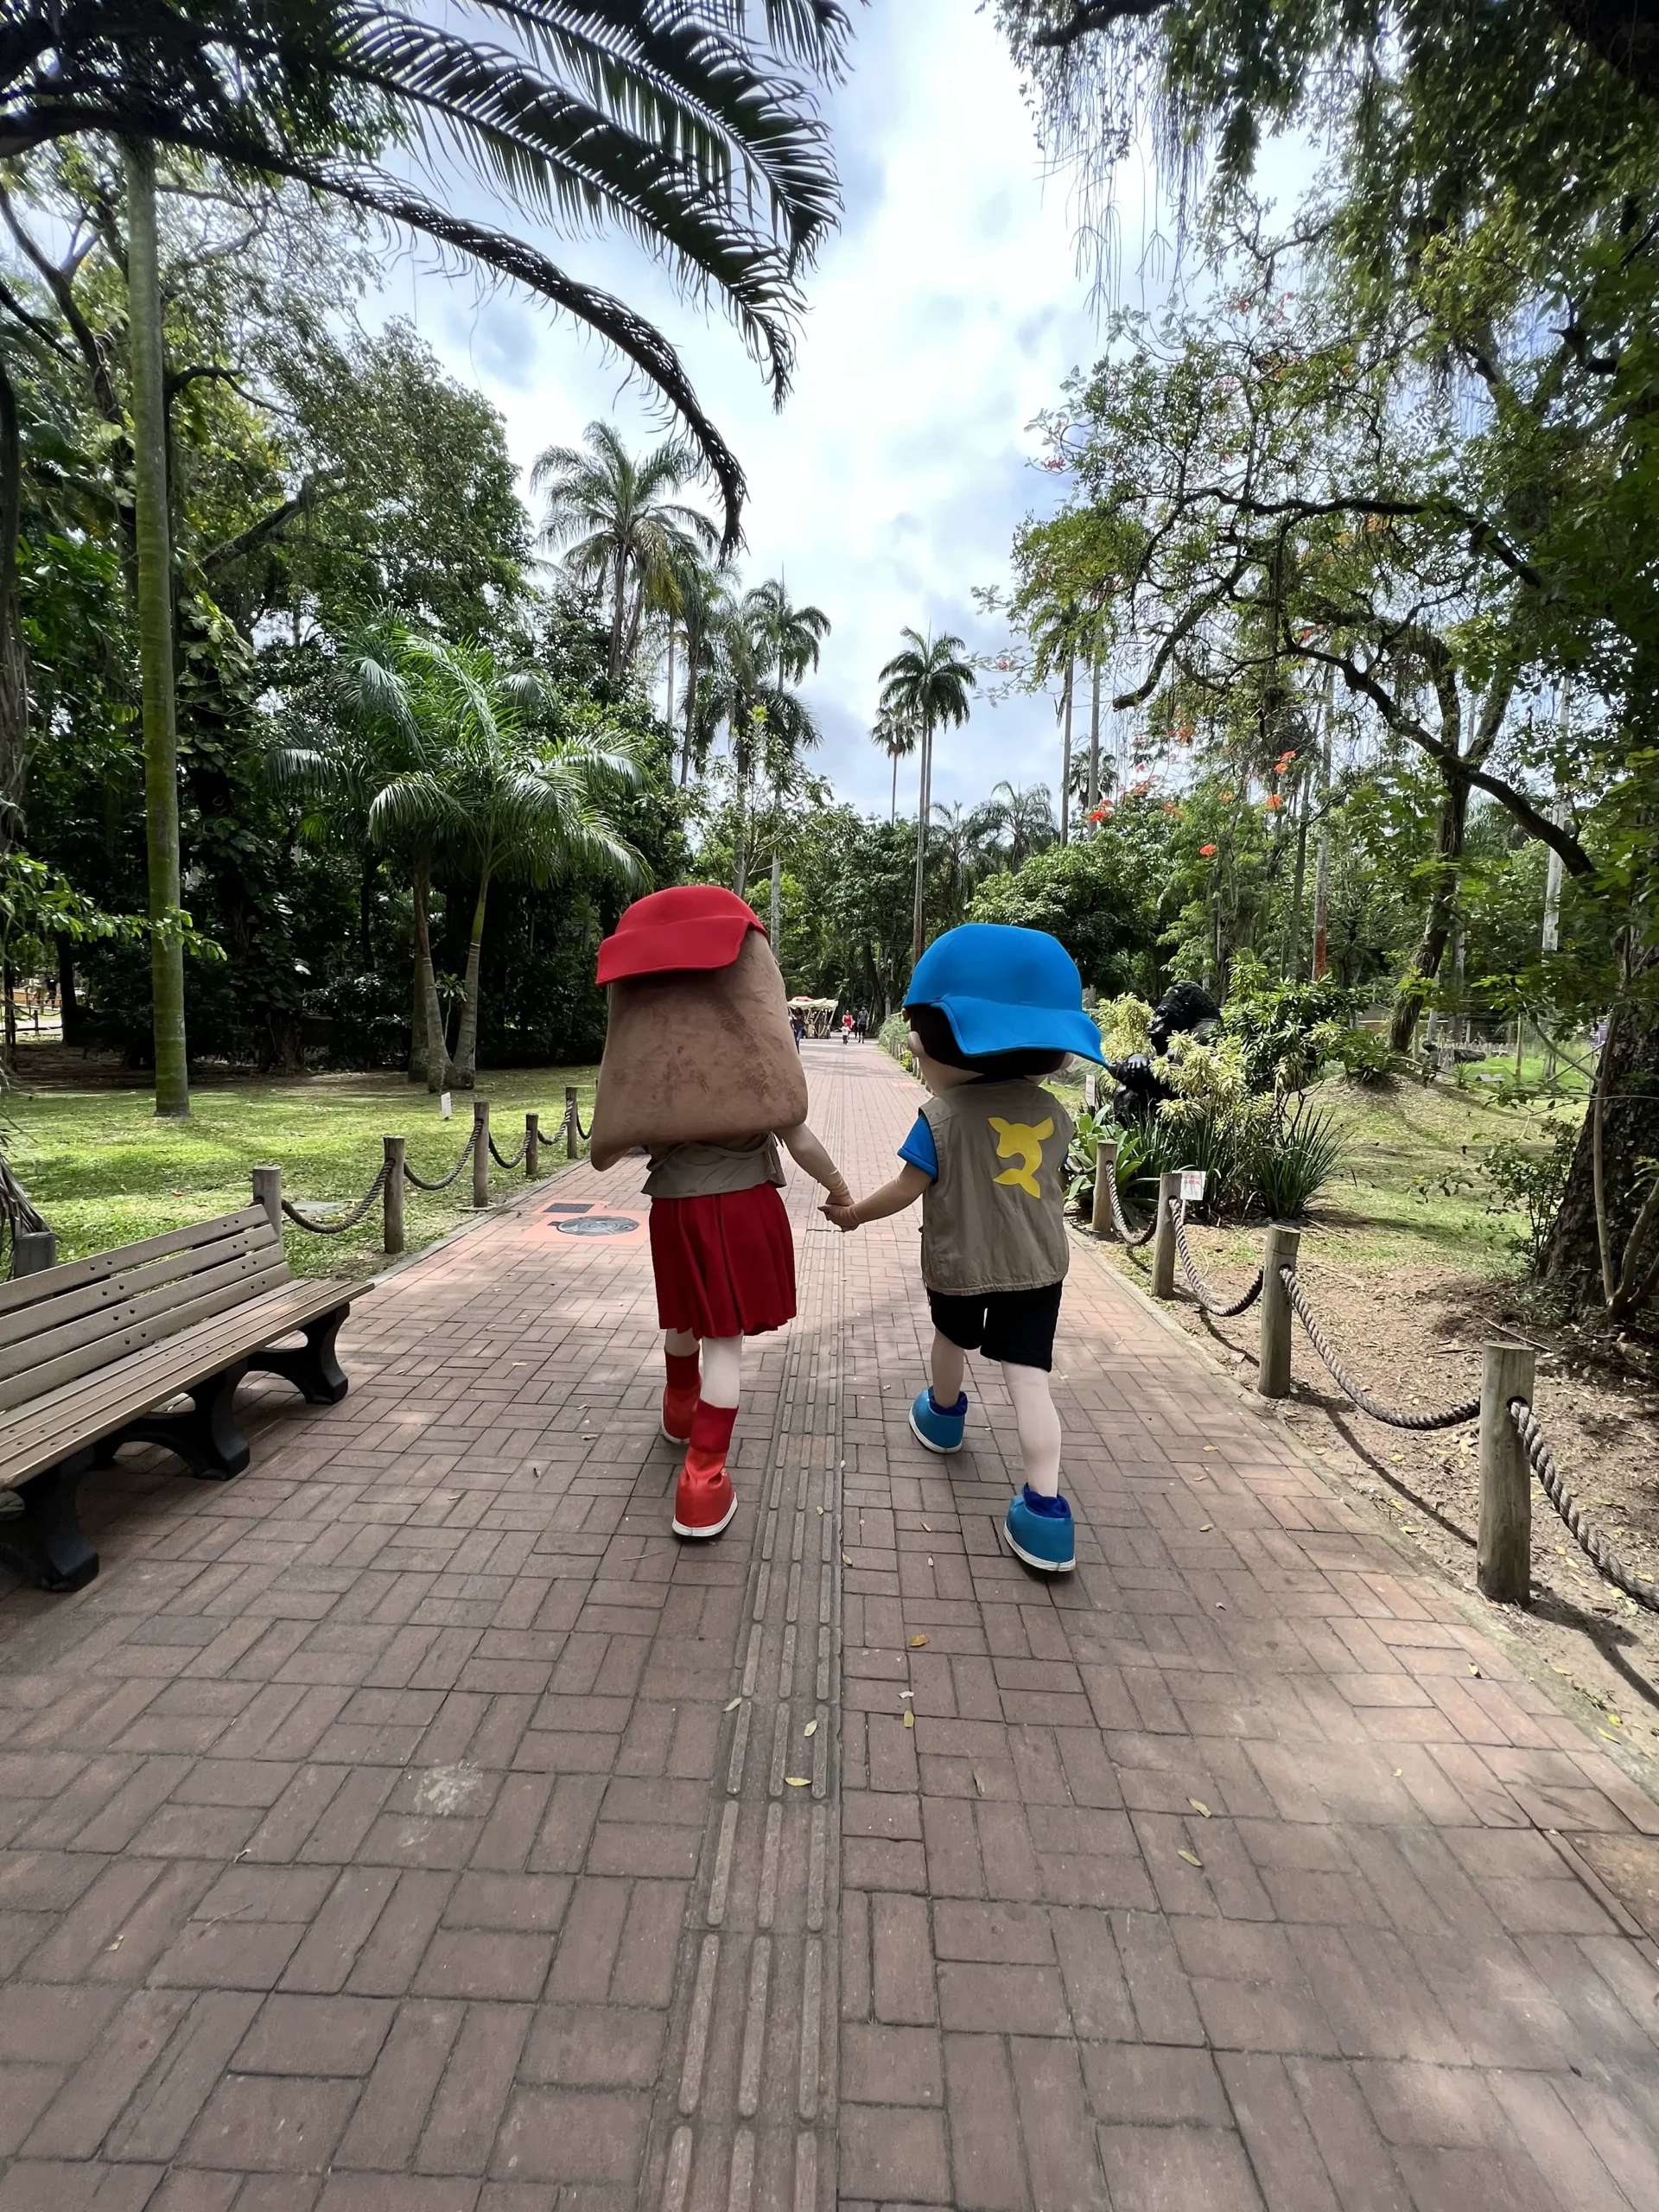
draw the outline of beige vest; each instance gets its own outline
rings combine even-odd
[[[1030,1081],[1017,1078],[993,1083],[970,1082],[930,1098],[922,1108],[938,1148],[938,1175],[925,1194],[922,1249],[924,1281],[929,1289],[947,1294],[977,1295],[1045,1287],[1065,1278],[1070,1253],[1064,1221],[1064,1165],[1071,1134],[1071,1119],[1052,1095]]]
[[[785,1184],[777,1140],[770,1135],[760,1135],[727,1144],[690,1141],[651,1154],[645,1194],[656,1199],[736,1193],[769,1182],[781,1187]]]

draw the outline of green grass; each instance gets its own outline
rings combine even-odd
[[[1335,1113],[1345,1142],[1338,1172],[1313,1202],[1305,1236],[1311,1253],[1323,1249],[1370,1272],[1437,1264],[1494,1274],[1516,1272],[1520,1264],[1513,1243],[1522,1217],[1491,1211],[1494,1194],[1481,1169],[1486,1151],[1502,1140],[1541,1138],[1549,1101],[1509,1103],[1485,1088],[1421,1084],[1407,1077],[1382,1090],[1369,1090],[1346,1081],[1324,1084],[1309,1096]],[[1229,1262],[1254,1266],[1260,1260],[1261,1224],[1230,1225],[1216,1249]],[[1556,1101],[1557,1119],[1575,1119],[1582,1111],[1581,1097]],[[1055,1085],[1074,1113],[1082,1104],[1082,1090]]]
[[[312,1076],[287,1081],[226,1081],[196,1088],[188,1122],[157,1121],[149,1092],[138,1089],[13,1090],[0,1103],[0,1138],[17,1176],[57,1235],[60,1261],[79,1256],[246,1205],[251,1198],[250,1171],[256,1164],[281,1164],[286,1195],[296,1204],[359,1200],[380,1166],[384,1135],[405,1135],[410,1166],[429,1178],[448,1173],[471,1132],[472,1094],[455,1092],[452,1122],[442,1121],[437,1100],[396,1074]],[[523,1141],[524,1111],[538,1110],[544,1134],[562,1122],[567,1084],[576,1084],[583,1122],[591,1116],[595,1069],[587,1066],[481,1074],[477,1094],[490,1099],[495,1141],[510,1155]],[[384,1264],[379,1201],[358,1227],[340,1236],[317,1236],[285,1225],[287,1257],[296,1274],[367,1275]],[[445,1193],[406,1192],[406,1249],[415,1251],[444,1236],[473,1214],[470,1165]],[[523,1186],[524,1172],[491,1165],[491,1195],[499,1200]],[[564,1147],[544,1137],[541,1156],[544,1174],[564,1163]]]

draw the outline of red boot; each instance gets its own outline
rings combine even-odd
[[[734,1515],[738,1501],[725,1466],[737,1409],[699,1402],[694,1415],[686,1459],[677,1481],[672,1526],[675,1535],[692,1540],[712,1538],[724,1530]]]
[[[700,1370],[698,1354],[679,1355],[665,1351],[666,1382],[662,1398],[661,1433],[671,1442],[683,1446],[689,1442],[699,1400]]]

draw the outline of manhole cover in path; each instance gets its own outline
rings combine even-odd
[[[1576,1833],[1568,1837],[1571,1847],[1655,1940],[1659,1942],[1659,1839],[1635,1835]]]
[[[591,1236],[614,1236],[634,1232],[639,1226],[638,1220],[630,1217],[602,1215],[588,1215],[585,1217],[562,1220],[555,1224],[558,1232],[565,1235]]]

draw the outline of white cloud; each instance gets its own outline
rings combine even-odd
[[[609,285],[658,321],[680,346],[707,405],[750,476],[746,577],[783,572],[794,594],[824,607],[835,626],[810,694],[827,734],[821,761],[841,791],[871,807],[887,804],[888,766],[867,740],[880,670],[904,625],[956,630],[982,651],[1002,642],[974,613],[970,587],[1004,577],[1012,532],[1026,512],[1053,503],[1055,483],[1032,470],[1028,422],[1056,397],[1064,374],[1096,351],[1063,184],[1043,181],[1034,136],[1001,41],[973,0],[882,0],[856,16],[852,75],[826,107],[847,200],[843,228],[807,282],[810,306],[792,395],[779,416],[731,328],[677,302],[659,270],[620,243],[584,241],[555,249],[575,273]],[[410,312],[454,371],[481,386],[502,411],[521,464],[550,442],[574,442],[594,415],[610,415],[641,442],[655,429],[649,404],[592,343],[531,303],[404,270],[388,278],[386,310]],[[935,795],[974,802],[1001,777],[1058,784],[1058,741],[1051,703],[1027,699],[978,709],[967,730],[941,737]]]

